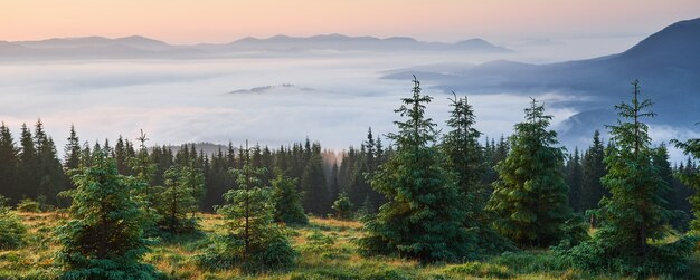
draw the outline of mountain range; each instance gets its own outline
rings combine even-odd
[[[383,39],[372,37],[351,37],[340,34],[327,34],[308,37],[292,37],[284,35],[277,35],[267,39],[245,38],[227,43],[217,44],[174,45],[161,41],[135,35],[130,37],[111,39],[100,37],[68,38],[58,38],[35,41],[0,41],[0,59],[48,59],[103,58],[110,59],[133,58],[209,58],[224,57],[249,52],[261,52],[290,53],[319,50],[326,51],[371,51],[384,52],[407,51],[442,51],[472,53],[487,53],[510,52],[512,51],[481,39],[470,39],[452,43],[420,41],[412,38],[396,37]]]
[[[416,67],[391,71],[384,79],[411,79],[414,74],[424,82],[436,88],[474,94],[506,93],[533,96],[551,93],[569,96],[561,101],[552,101],[554,106],[561,105],[574,108],[579,112],[562,123],[561,136],[572,140],[589,137],[595,129],[605,130],[604,124],[614,124],[616,116],[612,106],[623,101],[630,102],[632,89],[631,81],[639,79],[642,89],[642,97],[651,99],[656,103],[652,110],[659,115],[650,121],[654,124],[693,129],[693,125],[700,120],[698,109],[700,100],[700,18],[675,23],[649,36],[624,52],[592,59],[538,65],[504,60],[488,62],[478,65],[464,65],[443,70],[437,69],[433,66]]]

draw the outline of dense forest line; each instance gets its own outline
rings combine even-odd
[[[143,133],[134,141],[121,137],[112,143],[81,144],[74,126],[70,129],[62,160],[39,119],[32,132],[25,123],[21,129],[18,145],[4,122],[0,127],[0,194],[19,211],[51,211],[65,207],[74,219],[56,229],[63,247],[57,260],[66,267],[65,279],[108,279],[128,275],[134,279],[158,278],[159,272],[139,261],[148,248],[148,238],[157,237],[165,240],[198,233],[198,212],[216,212],[224,218],[224,225],[211,239],[205,253],[197,256],[199,266],[211,270],[234,268],[255,271],[292,268],[296,256],[284,229],[274,223],[307,224],[306,214],[363,220],[367,234],[356,242],[364,256],[388,255],[428,262],[457,262],[517,249],[550,248],[566,265],[578,269],[614,271],[639,276],[663,274],[680,275],[688,271],[688,255],[698,247],[697,223],[699,175],[695,161],[700,153],[697,139],[672,142],[690,156],[686,163],[670,164],[666,145],[653,146],[643,118],[655,116],[648,111],[654,102],[640,99],[639,83],[634,81],[631,102],[614,106],[620,116],[617,124],[606,126],[612,138],[605,143],[596,130],[587,149],[570,153],[559,144],[543,102],[533,99],[524,110],[525,120],[515,125],[513,136],[479,140],[482,135],[475,127],[476,113],[465,97],[453,96],[445,134],[437,130],[433,119],[425,116],[425,107],[433,98],[422,94],[419,82],[415,79],[412,96],[403,99],[398,109],[397,132],[385,135],[393,144],[386,147],[370,129],[358,148],[351,147],[339,156],[307,138],[304,142],[277,148],[244,143],[208,155],[191,143],[174,150],[166,146],[147,147],[148,138]],[[3,205],[3,216],[15,235],[22,233],[21,227]]]

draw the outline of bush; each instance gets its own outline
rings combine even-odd
[[[24,199],[18,203],[17,208],[18,212],[33,213],[39,213],[40,211],[40,205],[38,202],[34,201],[29,198]]]
[[[9,208],[0,205],[0,250],[15,249],[25,243],[25,238],[27,230],[19,216],[9,211]]]

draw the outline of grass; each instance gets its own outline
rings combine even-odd
[[[210,271],[200,270],[196,265],[194,257],[204,251],[208,245],[206,235],[211,233],[217,224],[222,222],[220,215],[200,214],[202,235],[177,238],[153,246],[151,252],[145,255],[144,261],[150,263],[173,279],[201,280],[232,279],[273,279],[296,280],[326,279],[349,280],[383,280],[424,279],[428,280],[461,279],[628,279],[617,275],[604,275],[558,267],[555,256],[546,251],[527,251],[491,256],[480,262],[467,262],[459,264],[421,264],[417,262],[390,257],[364,257],[359,254],[354,241],[363,235],[362,224],[358,222],[311,218],[308,226],[286,228],[299,255],[293,270],[247,275],[238,270]],[[57,279],[61,273],[61,268],[54,264],[54,253],[61,248],[53,240],[53,229],[67,216],[57,213],[20,213],[30,232],[27,238],[27,245],[17,250],[7,251],[0,251],[0,279]],[[694,254],[694,272],[700,279],[700,254]],[[671,279],[661,277],[652,279]]]

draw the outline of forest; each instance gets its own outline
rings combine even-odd
[[[599,126],[610,138],[604,140],[599,131],[590,136],[590,146],[568,149],[560,145],[543,101],[533,99],[523,106],[523,120],[513,126],[512,136],[486,136],[475,128],[479,111],[464,97],[450,95],[449,120],[434,120],[425,112],[433,98],[424,94],[415,76],[410,94],[397,101],[395,132],[377,132],[368,127],[367,134],[357,136],[358,145],[337,152],[309,139],[277,147],[255,144],[255,138],[208,153],[193,143],[177,147],[149,144],[148,132],[95,142],[81,141],[76,126],[68,129],[67,143],[61,152],[39,118],[32,128],[24,123],[17,135],[3,122],[0,126],[0,279],[435,279],[700,279],[700,175],[696,161],[700,156],[700,139],[679,139],[656,145],[649,133],[648,120],[654,117],[652,100],[643,98],[640,81],[634,80],[621,103],[609,105],[618,114],[618,122]],[[671,163],[667,144],[683,150],[688,160]],[[437,128],[438,121],[447,125],[444,131]]]

